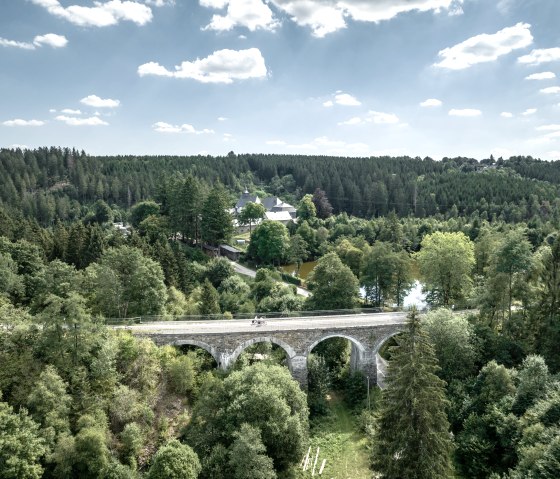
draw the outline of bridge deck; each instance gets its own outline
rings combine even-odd
[[[112,326],[116,329],[124,329],[143,334],[186,334],[190,335],[203,334],[212,334],[256,332],[254,333],[281,331],[335,329],[346,329],[354,327],[359,328],[401,324],[406,321],[406,313],[380,313],[334,316],[276,319],[267,319],[263,325],[253,325],[251,320],[223,320],[201,321],[169,321],[153,322],[124,326]]]

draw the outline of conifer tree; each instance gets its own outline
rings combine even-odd
[[[228,202],[227,194],[223,187],[219,186],[212,189],[204,203],[202,211],[201,229],[202,233],[202,240],[212,245],[216,246],[229,240],[233,232],[232,217],[228,210],[230,206]]]
[[[387,386],[383,393],[383,402],[377,421],[373,457],[374,470],[379,473],[383,479],[437,479],[453,477],[451,458],[453,446],[445,410],[448,402],[445,396],[445,383],[436,374],[439,368],[433,347],[422,327],[416,310],[412,310],[408,318],[405,332],[397,340],[397,346],[392,348],[392,358],[389,364]]]
[[[219,299],[219,295],[217,291],[211,283],[206,278],[203,284],[200,297],[200,314],[205,315],[220,314]]]

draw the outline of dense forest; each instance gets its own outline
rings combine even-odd
[[[309,447],[320,445],[329,459],[324,477],[348,477],[337,465],[343,458],[336,420],[341,410],[353,433],[366,443],[356,447],[367,462],[357,478],[557,479],[560,475],[560,164],[524,158],[474,160],[464,159],[290,157],[273,155],[229,155],[222,157],[94,157],[71,149],[0,150],[0,478],[74,478],[299,479],[310,475],[299,466]],[[160,347],[127,331],[108,328],[139,316],[163,319],[224,319],[328,310],[398,309],[419,280],[430,311],[423,315],[412,309],[404,332],[386,343],[381,354],[389,363],[386,389],[368,391],[364,377],[349,367],[350,345],[344,338],[333,338],[316,345],[308,362],[309,389],[304,392],[290,376],[284,350],[263,342],[246,350],[228,373],[219,372],[212,357],[198,348]],[[235,233],[231,208],[244,188],[260,196],[276,195],[297,207],[297,221],[284,224],[263,219],[264,211],[253,204],[237,217],[239,223],[253,225],[250,233]],[[228,260],[204,255],[201,245],[234,244],[234,238],[244,240],[242,262],[257,270],[254,278],[238,275]],[[278,267],[289,263],[299,267],[316,261],[308,278],[287,276]],[[293,282],[309,289],[309,297],[298,295]]]
[[[80,205],[98,200],[126,209],[142,200],[157,197],[162,183],[177,172],[188,173],[207,183],[220,182],[232,191],[239,192],[246,187],[267,188],[270,193],[298,200],[318,188],[325,191],[336,213],[344,212],[361,217],[383,216],[393,210],[400,216],[426,217],[439,213],[457,212],[462,215],[469,215],[476,211],[489,218],[496,216],[510,223],[530,218],[536,213],[546,216],[558,208],[557,199],[560,183],[560,164],[544,162],[527,157],[514,157],[506,160],[490,158],[479,162],[466,158],[445,158],[440,162],[427,158],[348,158],[270,155],[237,155],[232,152],[225,157],[196,156],[192,157],[95,157],[72,149],[43,148],[35,150],[0,150],[0,199],[4,205],[20,209],[25,216],[35,218],[45,227],[55,219],[70,220],[80,216]]]

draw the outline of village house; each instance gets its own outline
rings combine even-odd
[[[245,190],[240,197],[232,212],[235,217],[242,211],[246,204],[250,202],[262,205],[266,209],[264,219],[279,222],[287,226],[290,221],[296,221],[296,208],[288,203],[284,202],[279,198],[275,196],[267,197],[261,200],[258,195],[254,195]],[[237,232],[241,233],[244,232],[249,231],[249,226],[239,224],[236,218],[234,221],[234,226]],[[257,221],[253,226],[259,225],[260,221]]]

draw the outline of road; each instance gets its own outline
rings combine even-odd
[[[256,271],[255,271],[237,263],[233,261],[230,261],[236,273],[253,278],[256,276]],[[297,294],[306,297],[310,297],[310,292],[300,287],[297,287]],[[289,283],[283,283],[289,285]]]
[[[263,324],[258,326],[252,324],[251,320],[223,320],[201,321],[170,321],[152,322],[126,326],[112,326],[116,329],[125,329],[140,333],[165,334],[200,334],[223,333],[262,332],[287,331],[317,329],[345,329],[351,327],[362,327],[401,324],[405,322],[407,313],[397,312],[399,313],[379,313],[336,316],[327,316],[300,318],[270,319]]]

